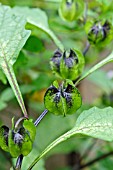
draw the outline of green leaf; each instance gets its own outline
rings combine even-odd
[[[22,16],[20,17],[13,14],[11,9],[7,6],[4,6],[0,5],[0,25],[1,23],[0,32],[0,67],[4,68],[7,62],[12,65],[14,64],[20,51],[24,45],[30,34],[30,31],[24,29],[26,22],[24,18]]]
[[[28,130],[30,134],[29,134],[32,141],[33,142],[35,138],[36,134],[36,128],[34,124],[32,119],[28,119],[30,120],[24,120],[23,127],[27,130]]]
[[[35,164],[44,156],[53,148],[60,143],[68,139],[74,135],[79,134],[87,135],[92,137],[102,139],[108,141],[112,141],[113,139],[113,109],[112,107],[108,107],[103,109],[100,109],[96,107],[94,107],[90,109],[82,112],[81,114],[78,118],[74,127],[69,131],[63,135],[58,138],[54,141],[48,146],[47,146],[45,150],[43,150],[41,154],[35,159],[28,169],[29,170],[34,167]]]
[[[23,112],[26,117],[27,115],[27,114],[21,94],[16,78],[13,70],[12,66],[15,62],[20,51],[24,45],[30,34],[30,31],[24,29],[26,23],[25,19],[22,16],[20,17],[13,14],[11,8],[7,6],[4,6],[0,5],[0,26],[1,24],[0,31],[0,67],[4,72],[13,90]]]
[[[20,15],[20,16],[24,16],[27,20],[27,22],[33,25],[34,25],[42,30],[48,34],[54,41],[59,48],[60,49],[63,51],[64,48],[62,44],[55,35],[50,29],[48,24],[48,20],[47,16],[45,12],[38,8],[21,7],[14,7],[13,10],[14,13]]]
[[[90,109],[82,112],[80,116],[78,118],[76,122],[76,124],[74,128],[72,130],[74,134],[75,131],[75,134],[78,133],[84,134],[89,136],[101,139],[108,141],[112,141],[113,139],[113,109],[112,107],[108,107],[103,109],[100,109],[96,107],[94,107]]]

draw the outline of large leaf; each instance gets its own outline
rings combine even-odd
[[[6,65],[6,61],[9,64],[13,65],[16,60],[17,57],[20,51],[24,45],[30,34],[30,31],[25,29],[26,20],[21,16],[17,16],[13,14],[11,9],[7,6],[4,6],[0,5],[0,39],[0,67],[4,68]]]
[[[46,13],[40,9],[38,8],[21,7],[14,7],[13,9],[14,13],[18,14],[19,15],[23,16],[27,19],[28,23],[29,23],[36,26],[41,29],[49,35],[54,41],[59,48],[59,49],[63,50],[64,48],[62,44],[55,35],[49,27],[48,23],[48,19]]]
[[[21,16],[17,16],[13,14],[11,8],[7,6],[4,6],[0,5],[0,67],[4,72],[15,94],[23,112],[26,117],[27,115],[26,110],[24,104],[16,79],[12,66],[15,62],[20,51],[24,45],[30,34],[30,31],[26,30],[25,29],[26,20]]]
[[[108,141],[112,141],[113,139],[113,109],[112,107],[108,107],[104,109],[100,109],[96,107],[94,107],[90,109],[82,112],[80,116],[78,118],[74,127],[69,131],[55,140],[36,158],[28,169],[28,170],[32,169],[37,162],[53,148],[60,143],[66,140],[74,135],[79,134],[87,135],[92,137],[102,139]]]
[[[94,107],[88,110],[84,111],[83,112],[79,117],[76,122],[76,124],[74,128],[72,130],[74,135],[74,133],[79,133],[87,135],[93,137],[101,139],[108,141],[112,141],[113,139],[113,108],[109,107],[108,107],[104,109],[100,109],[96,107]]]

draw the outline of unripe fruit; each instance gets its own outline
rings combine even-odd
[[[71,82],[73,81],[67,80],[64,82],[59,86],[57,82],[53,82],[53,85],[49,88],[48,89],[45,94],[44,99],[44,103],[47,110],[56,115],[61,115],[66,116],[68,114],[72,114],[76,112],[80,107],[82,103],[82,99],[80,93],[73,83]]]
[[[84,56],[77,50],[72,50],[71,48],[70,52],[66,51],[63,52],[63,53],[57,50],[54,54],[52,58],[51,57],[50,65],[52,70],[55,75],[63,79],[66,79],[75,80],[79,77],[83,70],[85,62],[84,60]]]
[[[90,27],[88,33],[88,39],[91,44],[96,44],[101,46],[102,44],[102,47],[105,43],[106,44],[111,41],[112,37],[113,38],[111,25],[108,21],[104,22],[100,21],[101,22],[96,22],[93,24],[94,25]]]
[[[16,127],[16,129],[14,128],[10,130],[9,129],[7,126],[1,126],[0,129],[0,147],[4,150],[10,152],[10,153],[12,156],[13,157],[17,157],[22,154],[24,156],[28,155],[31,152],[33,143],[35,138],[36,132],[36,128],[31,119],[29,120],[24,120],[23,125],[24,126],[18,129]]]
[[[59,13],[62,19],[70,22],[76,20],[80,15],[83,11],[84,9],[84,5],[83,0],[78,0],[80,1],[74,0],[62,0],[61,5],[60,3]]]

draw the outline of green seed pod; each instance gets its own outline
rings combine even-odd
[[[61,5],[60,3],[59,14],[60,15],[62,19],[70,22],[76,20],[80,15],[83,11],[84,9],[84,5],[83,0],[78,0],[80,1],[74,0],[62,0]]]
[[[28,120],[24,120],[23,126],[29,133],[30,138],[32,142],[35,140],[36,132],[36,128],[32,120],[33,119],[29,119],[29,122]]]
[[[23,124],[23,128],[22,126],[19,130],[15,131],[16,130],[10,130],[9,135],[8,142],[10,154],[13,156],[11,157],[17,157],[21,154],[25,155],[24,156],[28,155],[31,151],[32,149],[32,145],[34,141],[36,133],[36,127],[34,126],[32,121],[30,120],[25,120]],[[32,127],[32,132],[31,130]]]
[[[64,51],[64,53],[61,53],[61,52],[57,50],[54,54],[54,56],[52,57],[50,62],[51,68],[54,74],[59,77],[65,79],[75,80],[79,77],[83,70],[85,62],[84,57],[78,50],[72,50],[71,48],[70,52]]]
[[[23,154],[25,156],[29,154],[31,152],[32,148],[32,142],[29,136],[29,133],[23,128],[21,128],[16,132],[12,130],[10,130],[9,135],[9,139],[8,141],[9,145],[10,153],[12,156],[13,157],[17,157],[21,154]]]
[[[0,127],[0,146],[3,150],[8,152],[9,151],[8,144],[8,138],[9,128],[6,126],[4,125]]]
[[[11,129],[9,132],[9,135],[8,140],[10,155],[11,153],[12,157],[17,157],[21,154],[21,150],[22,144],[24,140],[23,135],[20,134],[20,133],[12,131]]]
[[[52,113],[56,115],[61,115],[66,116],[66,114],[72,114],[76,112],[81,106],[82,102],[82,99],[80,93],[73,83],[71,82],[73,81],[67,80],[59,86],[57,82],[53,82],[53,85],[49,88],[48,89],[45,94],[44,98],[44,102],[46,109],[47,109]]]
[[[96,22],[90,29],[89,27],[88,38],[89,42],[93,44],[97,44],[98,45],[99,43],[100,47],[102,44],[102,46],[106,44],[111,41],[113,37],[112,32],[111,24],[107,21],[103,22],[102,21],[100,22]]]

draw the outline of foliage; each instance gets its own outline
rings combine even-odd
[[[64,0],[38,1],[31,0],[23,2],[14,1],[6,0],[8,1],[1,0],[0,11],[0,100],[0,109],[2,114],[0,116],[1,121],[0,134],[0,145],[2,149],[0,163],[8,161],[10,165],[0,165],[3,169],[7,169],[7,166],[17,169],[37,169],[44,170],[46,161],[44,157],[47,153],[47,158],[57,153],[65,153],[71,156],[73,152],[80,155],[81,159],[78,166],[83,167],[88,166],[87,161],[91,162],[90,150],[92,150],[94,157],[98,157],[108,152],[108,157],[112,152],[112,143],[103,141],[113,141],[112,129],[113,127],[112,114],[113,110],[112,106],[113,98],[113,73],[109,67],[112,68],[113,56],[112,48],[113,30],[113,13],[112,0],[108,2],[99,0],[89,1]],[[89,169],[112,169],[112,159],[107,158],[106,161],[102,161],[87,168]],[[90,100],[90,97],[94,92],[98,94],[95,99],[87,103],[86,98]],[[99,138],[101,142],[96,149],[91,147]],[[12,120],[12,129],[10,121],[6,122],[6,117],[10,119],[15,116],[15,124]],[[77,163],[73,165],[71,163],[62,169],[72,169]],[[109,63],[107,70],[97,70]],[[88,82],[86,85],[87,92],[84,96],[84,83]],[[16,98],[21,109],[17,108]],[[48,109],[45,116],[43,109]],[[91,89],[90,84],[97,85]],[[19,114],[22,110],[23,117]],[[30,117],[34,120],[34,125],[30,118]],[[17,158],[12,160],[13,156]],[[104,144],[104,149],[101,148]],[[1,119],[4,117],[5,121]],[[35,122],[36,116],[38,118]]]

